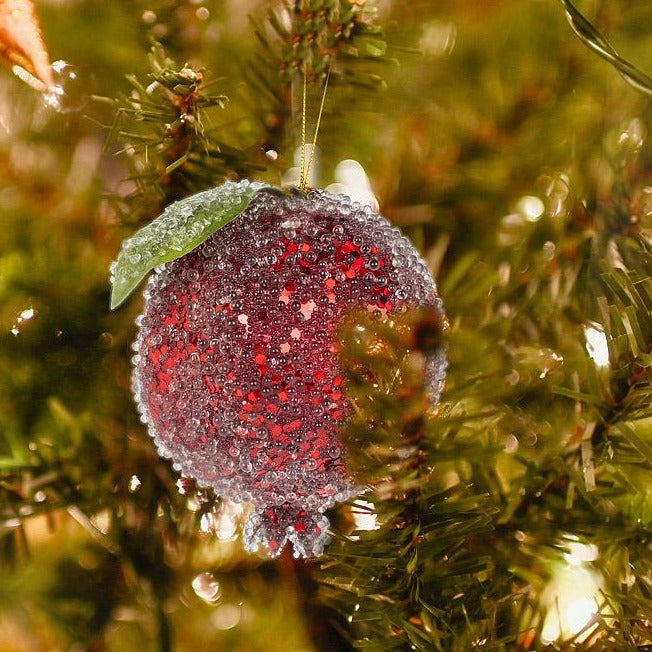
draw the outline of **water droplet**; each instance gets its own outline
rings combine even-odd
[[[192,580],[192,587],[197,596],[209,604],[217,602],[221,595],[221,588],[213,573],[207,571],[199,574]]]
[[[145,24],[150,25],[154,24],[157,20],[157,17],[156,13],[150,10],[145,10],[142,15],[141,18]]]
[[[239,624],[241,617],[241,606],[233,604],[224,604],[226,605],[221,605],[216,608],[211,619],[216,627],[221,630],[227,630],[231,629]]]
[[[534,222],[540,219],[544,212],[545,208],[543,202],[537,196],[523,196],[517,203],[517,210],[527,221]]]
[[[43,97],[47,105],[62,113],[76,112],[82,109],[87,103],[90,97],[91,80],[80,74],[77,68],[66,62],[59,60],[52,64],[54,84],[44,92]]]

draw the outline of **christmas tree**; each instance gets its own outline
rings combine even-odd
[[[652,123],[652,7],[647,0],[427,2],[400,0],[131,1],[1,1],[0,9],[0,652],[55,650],[451,650],[652,650],[652,163],[647,133]],[[327,450],[336,488],[317,507],[327,507],[329,545],[301,548],[298,527],[326,528],[320,516],[301,515],[288,542],[247,530],[256,493],[228,493],[196,466],[178,465],[179,440],[156,446],[137,412],[132,391],[132,342],[151,347],[158,326],[147,316],[135,326],[158,282],[174,270],[199,289],[214,282],[193,273],[239,243],[256,259],[239,219],[262,201],[294,206],[323,197],[313,187],[359,202],[344,213],[372,221],[341,255],[352,274],[370,252],[377,267],[365,268],[375,283],[393,259],[382,253],[395,237],[399,263],[420,271],[418,255],[394,233],[368,243],[381,213],[410,239],[437,285],[437,298],[418,299],[429,280],[390,278],[388,291],[369,289],[377,310],[333,312],[303,297],[296,307],[317,334],[330,318],[333,356],[324,347],[294,361],[293,376],[342,373],[327,389],[337,438],[304,450]],[[121,243],[168,211],[204,211],[193,195],[227,183],[249,195],[200,238],[183,221],[165,246],[147,240],[133,266],[131,285],[112,300],[108,266],[121,255]],[[297,288],[286,286],[267,322],[273,334]],[[229,389],[246,406],[261,400],[243,374]],[[241,369],[268,375],[267,351],[256,351],[256,361],[241,359]],[[240,448],[234,451],[236,484],[253,473]],[[289,240],[274,256],[312,264]],[[304,457],[305,481],[313,482],[325,460]],[[282,435],[298,450],[305,432],[288,424]],[[157,264],[149,289],[126,296]],[[308,392],[294,401],[301,416],[311,412]],[[278,396],[265,409],[283,411],[287,396]],[[393,304],[405,283],[405,313]],[[204,367],[200,377],[214,380],[222,371]],[[291,338],[279,350],[291,356]],[[262,544],[252,553],[243,540]],[[151,409],[142,415],[156,429]]]

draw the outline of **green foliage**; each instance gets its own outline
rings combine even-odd
[[[296,2],[283,2],[267,11],[264,21],[251,17],[254,32],[260,46],[244,71],[251,94],[246,105],[262,129],[264,146],[281,152],[301,146],[300,121],[303,79],[307,84],[308,113],[320,103],[320,95],[332,86],[324,117],[326,122],[336,115],[340,132],[345,126],[342,116],[367,95],[374,97],[386,86],[382,75],[389,62],[383,31],[375,18],[377,9],[371,0],[303,0]]]
[[[232,3],[79,1],[73,13],[53,4],[39,6],[52,55],[93,66],[97,93],[120,101],[88,103],[87,116],[44,114],[36,96],[6,74],[0,80],[0,650],[83,648],[101,650],[229,649],[235,652],[364,648],[371,650],[638,650],[652,645],[652,496],[651,361],[652,297],[650,105],[611,68],[572,37],[559,4],[516,0],[382,3],[380,20],[370,13],[371,3],[323,1],[251,5],[268,22],[248,26]],[[384,324],[360,318],[340,332],[356,413],[346,432],[351,464],[371,506],[346,505],[334,510],[334,541],[321,561],[304,565],[284,557],[273,563],[243,554],[237,537],[241,519],[210,493],[179,477],[157,454],[135,415],[129,388],[129,350],[138,303],[109,314],[108,268],[124,231],[151,221],[167,204],[227,180],[262,173],[273,185],[293,161],[302,70],[308,72],[308,117],[330,68],[331,82],[321,134],[320,175],[326,185],[336,162],[349,157],[363,162],[384,213],[413,239],[437,276],[450,323],[445,336],[450,366],[441,405],[430,406],[423,375],[425,357],[440,343],[441,329],[423,314]],[[649,1],[595,2],[573,13],[575,28],[622,72],[632,73],[615,51],[649,70]],[[552,642],[543,636],[548,618],[563,607],[550,596],[575,544],[594,544],[598,552],[579,566],[603,578],[595,629],[585,638],[567,633]],[[586,352],[588,326],[605,331],[610,365],[597,365]],[[215,601],[201,596],[192,581],[206,572],[219,584]],[[356,531],[351,511],[373,511],[380,528]],[[124,155],[101,155],[115,108],[123,109],[108,142]],[[174,58],[156,46],[148,59],[146,35],[159,38]],[[401,65],[387,67],[383,40]],[[262,156],[268,147],[277,150],[277,162]]]
[[[270,9],[267,14],[267,24],[280,42],[281,48],[269,41],[265,28],[254,23],[256,35],[278,69],[277,74],[286,85],[292,82],[297,72],[307,75],[312,80],[325,80],[330,72],[336,85],[339,81],[364,86],[374,86],[382,81],[379,77],[368,73],[352,65],[359,60],[380,62],[387,49],[381,27],[373,21],[376,10],[372,2],[349,0],[299,0],[291,3],[287,2],[281,10]]]
[[[422,650],[529,649],[534,640],[543,648],[541,633],[544,614],[538,602],[563,563],[564,541],[592,542],[602,553],[591,565],[605,576],[602,612],[590,649],[636,649],[650,640],[652,632],[641,616],[650,587],[645,574],[650,553],[649,489],[652,483],[649,413],[652,384],[647,365],[652,307],[649,243],[638,235],[615,236],[619,254],[605,257],[588,230],[581,237],[583,256],[566,259],[562,250],[554,260],[571,287],[541,288],[550,260],[528,257],[535,268],[525,277],[513,275],[508,283],[492,277],[491,301],[503,307],[469,334],[462,319],[452,325],[449,340],[451,363],[447,389],[436,415],[429,407],[423,372],[425,351],[413,334],[424,331],[422,323],[381,325],[365,320],[346,332],[343,353],[357,414],[346,431],[353,471],[371,488],[364,497],[371,506],[351,506],[352,511],[373,511],[380,528],[369,531],[344,529],[320,568],[324,599],[348,615],[354,647],[369,650],[417,648]],[[599,373],[569,333],[589,323],[601,310],[611,356],[611,370]],[[502,322],[508,347],[497,357],[490,352]],[[524,319],[542,344],[537,350],[523,338]],[[472,291],[477,280],[471,273],[456,291]],[[577,308],[588,287],[595,291],[584,312]],[[539,301],[549,312],[532,323]],[[560,649],[586,649],[569,639]],[[574,229],[573,210],[568,213],[567,229]],[[532,226],[531,247],[537,247],[536,228]],[[486,293],[475,294],[476,302],[487,302]],[[557,234],[560,243],[568,240],[568,234]],[[602,271],[599,277],[589,271],[596,266]],[[535,282],[539,293],[526,291]],[[626,258],[629,272],[619,266]]]
[[[133,91],[121,99],[119,116],[127,116],[131,124],[126,128],[119,117],[115,127],[120,129],[120,136],[125,143],[124,150],[130,158],[134,173],[130,178],[136,183],[136,190],[126,196],[123,213],[136,222],[152,219],[170,202],[215,185],[227,176],[243,177],[254,170],[261,169],[260,163],[250,159],[248,152],[216,139],[211,130],[206,128],[206,122],[210,121],[211,110],[224,108],[228,98],[211,90],[211,84],[205,84],[203,71],[194,69],[187,65],[180,66],[166,54],[162,46],[155,44],[149,58],[151,71],[148,82],[141,82],[134,74],[128,77]]]
[[[380,528],[369,531],[354,530],[331,545],[321,571],[325,599],[338,607],[353,624],[356,648],[371,650],[416,649],[450,649],[453,640],[457,649],[468,649],[474,637],[471,624],[483,610],[483,583],[492,564],[490,555],[473,550],[473,542],[492,533],[490,496],[476,491],[472,483],[442,481],[441,470],[453,460],[460,464],[471,452],[466,443],[451,436],[445,414],[435,415],[425,377],[427,351],[423,349],[423,340],[432,339],[438,349],[441,345],[441,324],[433,324],[431,314],[417,319],[415,314],[410,317],[411,324],[381,324],[363,315],[345,330],[342,355],[349,378],[349,390],[356,413],[344,436],[349,447],[351,471],[372,490],[365,498],[370,504],[359,506],[354,503],[351,509],[362,513],[372,509]],[[477,447],[471,454],[482,455]]]

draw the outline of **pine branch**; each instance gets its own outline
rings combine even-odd
[[[599,461],[598,478],[612,489],[614,507],[618,510],[621,524],[618,534],[618,547],[613,543],[605,564],[613,589],[612,598],[622,611],[622,622],[627,624],[623,634],[632,645],[652,641],[649,597],[652,593],[649,571],[652,554],[652,499],[649,488],[652,482],[652,430],[650,426],[649,407],[652,403],[652,378],[649,355],[652,343],[652,248],[645,237],[634,235],[629,237],[618,236],[613,240],[619,254],[615,266],[604,260],[600,261],[602,292],[598,299],[609,344],[612,381],[607,398],[613,407],[601,428],[594,436]]]
[[[120,100],[120,122],[124,123],[124,116],[130,120],[130,126],[121,125],[121,138],[125,143],[123,151],[127,153],[134,173],[130,178],[136,185],[136,190],[124,198],[123,212],[133,223],[149,220],[158,215],[166,205],[177,199],[217,184],[227,178],[246,177],[251,171],[264,169],[259,159],[252,158],[251,153],[215,139],[213,132],[205,127],[210,120],[211,110],[224,108],[228,97],[213,91],[204,82],[204,72],[185,65],[180,66],[170,59],[160,45],[156,43],[150,55],[150,83],[145,84],[132,75],[128,78],[133,90]]]
[[[370,502],[380,528],[375,530],[340,533],[328,551],[321,573],[325,599],[350,617],[357,647],[372,650],[404,649],[408,645],[420,650],[447,649],[453,639],[470,643],[478,633],[474,621],[482,610],[483,583],[480,578],[492,567],[488,556],[474,552],[472,542],[491,533],[491,509],[488,498],[460,480],[449,486],[439,474],[449,461],[463,459],[470,451],[447,429],[445,414],[439,421],[433,420],[428,386],[424,374],[427,354],[418,348],[430,340],[429,352],[441,347],[441,327],[426,315],[411,324],[381,325],[364,317],[346,331],[342,354],[350,380],[348,391],[357,412],[345,435],[355,477],[371,489],[363,498]]]
[[[541,636],[547,605],[541,602],[563,558],[565,536],[598,545],[601,555],[594,563],[606,577],[602,613],[590,624],[597,626],[586,643],[570,637],[554,649],[629,649],[648,642],[646,566],[649,555],[650,436],[647,431],[651,388],[648,375],[650,330],[650,248],[646,241],[630,235],[615,235],[619,255],[604,256],[605,238],[595,236],[596,221],[572,207],[565,226],[551,240],[545,220],[538,226],[523,226],[518,249],[504,250],[512,270],[526,269],[527,273],[488,274],[485,265],[461,260],[463,273],[452,269],[441,283],[454,315],[463,306],[464,321],[458,318],[450,333],[450,353],[455,362],[439,415],[412,449],[403,443],[408,424],[392,430],[392,419],[409,419],[411,404],[398,384],[388,391],[393,378],[409,379],[387,336],[369,327],[354,339],[362,349],[353,366],[353,385],[359,411],[349,446],[361,474],[376,491],[369,495],[381,529],[341,535],[341,549],[332,549],[323,572],[330,576],[326,598],[350,615],[359,645],[375,649],[402,649],[406,641],[420,649],[464,650],[472,647],[529,650],[534,643],[545,649]],[[588,321],[598,321],[600,304],[612,353],[611,387],[583,349],[583,330]],[[441,488],[445,507],[463,506],[449,521],[436,496],[436,473],[416,473],[406,465],[417,454],[427,469],[452,472],[457,485]],[[444,595],[447,600],[426,602],[427,620],[420,614],[409,591],[401,593],[392,582],[395,573],[405,579],[402,587],[419,586],[419,595]],[[452,537],[461,565],[476,582],[458,580],[446,537]],[[415,558],[445,569],[443,583],[429,565],[404,561],[417,548]],[[610,610],[612,604],[626,604],[627,628]],[[456,601],[445,589],[459,592],[465,616],[456,619]],[[510,438],[521,448],[516,455],[502,448]],[[464,325],[480,315],[480,327],[467,332]],[[542,242],[555,253],[554,261],[539,252]],[[636,559],[634,572],[628,570],[622,559]],[[420,512],[419,490],[430,498]],[[479,527],[479,536],[466,536],[467,528]],[[373,420],[374,413],[389,415],[389,421]],[[413,341],[403,347],[419,355]],[[377,474],[364,475],[368,468],[376,468]],[[415,538],[416,526],[425,539]]]
[[[257,115],[265,133],[266,147],[282,151],[294,125],[295,86],[305,73],[308,85],[320,92],[328,76],[330,86],[337,89],[338,106],[351,105],[353,101],[351,93],[374,93],[385,86],[378,69],[389,62],[386,56],[387,48],[381,27],[374,22],[376,11],[372,0],[295,0],[283,2],[280,9],[269,9],[263,22],[251,16],[253,31],[260,44],[260,53],[245,71],[254,100],[251,104],[252,114]],[[336,112],[334,108],[327,108],[327,113]]]
[[[356,75],[350,65],[353,60],[379,61],[385,54],[386,48],[381,28],[373,23],[375,9],[369,0],[297,0],[285,6],[285,14],[269,10],[267,17],[268,23],[283,44],[280,56],[280,74],[285,83],[291,83],[297,71],[304,72],[312,80],[319,79],[323,81],[330,70],[335,85],[342,78],[356,79],[359,84],[377,84],[380,80],[376,77],[365,75]],[[265,40],[258,29],[259,38]]]

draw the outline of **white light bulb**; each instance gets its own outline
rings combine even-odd
[[[520,214],[522,214],[525,219],[531,222],[535,222],[541,218],[545,210],[545,207],[541,199],[535,196],[524,196],[517,202],[517,209]]]
[[[593,544],[585,544],[577,542],[570,542],[567,544],[568,552],[564,554],[564,558],[571,566],[579,566],[585,562],[591,562],[598,558],[598,548]]]
[[[541,637],[544,642],[552,642],[560,639],[564,640],[578,635],[577,642],[585,641],[598,624],[587,626],[600,610],[601,595],[604,583],[603,577],[595,570],[577,565],[561,565],[540,597],[541,605],[547,610],[542,630]]]

